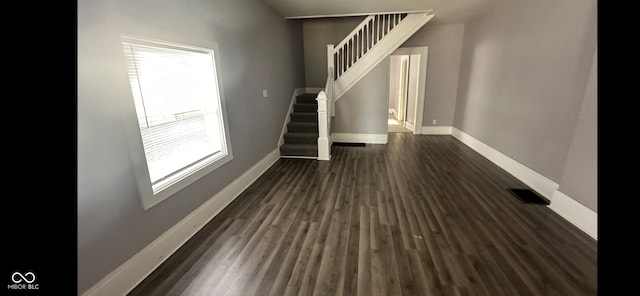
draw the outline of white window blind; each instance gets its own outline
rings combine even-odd
[[[221,109],[213,51],[205,49],[133,39],[125,39],[122,44],[127,63],[128,73],[150,178],[154,194],[218,159],[227,155],[224,126]]]

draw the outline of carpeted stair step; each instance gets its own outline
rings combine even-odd
[[[313,157],[317,158],[318,154],[317,146],[318,132],[318,123],[317,113],[318,105],[316,100],[317,94],[303,94],[297,96],[293,108],[294,111],[290,114],[290,121],[287,125],[287,132],[284,136],[284,144],[280,148],[281,156]]]
[[[282,156],[299,156],[316,157],[318,156],[317,149],[317,144],[285,144],[280,147],[280,151]]]
[[[300,122],[317,122],[318,118],[318,117],[317,113],[313,112],[294,112],[290,114],[291,121]]]
[[[317,122],[297,122],[291,121],[287,126],[287,131],[290,132],[295,133],[299,132],[314,133],[318,133],[318,126]]]
[[[317,95],[318,94],[302,94],[297,96],[296,97],[296,103],[303,104],[317,104],[317,99],[316,101]]]
[[[285,143],[290,144],[308,144],[317,145],[318,133],[292,133],[290,132],[284,135],[284,139]]]
[[[300,104],[296,103],[295,105],[294,103],[294,112],[317,112],[318,107],[317,104]]]

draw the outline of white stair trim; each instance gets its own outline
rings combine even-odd
[[[388,133],[382,134],[371,134],[349,133],[332,133],[331,137],[334,143],[336,142],[341,143],[355,143],[378,144],[387,144],[388,140]]]

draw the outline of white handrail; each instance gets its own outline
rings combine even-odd
[[[375,15],[370,15],[362,21],[359,25],[348,34],[346,36],[342,41],[335,46],[335,48],[340,48],[347,42],[351,39],[351,37],[357,33],[364,27],[369,23],[369,20],[373,19]]]

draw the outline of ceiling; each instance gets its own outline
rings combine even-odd
[[[495,3],[500,0],[263,0],[286,18],[311,18],[333,16],[340,16],[359,15],[390,12],[422,11],[433,10],[435,16],[433,20],[439,23],[463,23],[472,18],[492,8]]]

